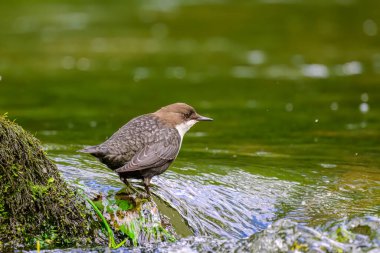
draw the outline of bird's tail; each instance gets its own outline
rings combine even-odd
[[[89,146],[85,148],[77,151],[77,152],[88,153],[93,154],[98,152],[98,146]]]

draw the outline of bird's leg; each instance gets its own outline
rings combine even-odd
[[[130,182],[126,179],[128,178],[122,177],[120,174],[119,177],[122,182],[129,187],[131,186]]]
[[[127,179],[128,178],[122,177],[120,174],[119,176],[121,181],[126,185],[129,190],[132,190],[132,192],[137,192],[137,191],[131,184]]]
[[[143,179],[144,186],[146,191],[149,196],[151,195],[150,192],[149,185],[150,187],[150,182],[151,178],[147,177]]]

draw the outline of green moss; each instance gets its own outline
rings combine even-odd
[[[370,227],[367,225],[359,225],[357,226],[356,226],[350,229],[351,232],[358,234],[366,235],[367,236],[371,236],[371,231],[372,233],[371,227]]]
[[[338,242],[344,243],[348,242],[352,240],[354,236],[351,232],[342,227],[338,227],[336,231],[335,232],[335,237]]]
[[[32,195],[35,200],[39,198],[43,197],[43,195],[47,193],[49,189],[49,187],[44,185],[32,185],[30,186]]]
[[[62,179],[57,168],[51,160],[47,158],[38,140],[15,123],[0,116],[0,240],[5,248],[35,249],[36,241],[40,241],[42,247],[63,247],[81,245],[85,245],[97,238],[98,223],[93,222],[92,215],[88,210],[84,202]]]
[[[303,243],[299,243],[296,239],[291,247],[291,250],[297,252],[308,252],[309,250],[308,245]]]
[[[39,198],[43,197],[43,195],[49,193],[49,192],[52,188],[56,187],[54,183],[55,179],[52,177],[47,180],[47,184],[46,185],[36,184],[30,183],[30,187],[29,185],[32,195],[32,196],[35,200]],[[64,203],[63,200],[60,200],[61,205],[62,204]],[[72,197],[75,195],[72,193],[69,195]]]
[[[117,199],[116,198],[115,203],[121,211],[125,211],[129,210],[133,208],[133,204],[129,201],[128,201],[121,199]]]

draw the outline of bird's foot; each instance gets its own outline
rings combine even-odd
[[[137,193],[139,191],[134,187],[133,187],[131,183],[126,179],[128,178],[125,178],[121,176],[120,175],[120,179],[125,185],[125,189],[126,193],[131,194]]]
[[[138,192],[137,195],[138,198],[143,199],[151,200],[152,197],[149,192],[149,195],[147,192],[141,191],[142,192]]]

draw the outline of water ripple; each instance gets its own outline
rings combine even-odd
[[[227,165],[198,165],[191,162],[187,162],[178,167],[174,166],[165,173],[153,179],[153,192],[161,199],[178,211],[197,236],[210,236],[218,238],[226,238],[239,239],[252,235],[265,229],[277,219],[284,217],[304,223],[315,224],[320,224],[332,218],[339,218],[358,213],[376,213],[379,209],[380,198],[376,197],[379,191],[379,181],[373,172],[351,167],[344,172],[340,177],[332,177],[322,176],[312,184],[304,184],[275,177],[257,175],[238,167],[232,163]],[[92,158],[81,155],[64,154],[62,149],[58,154],[50,153],[65,178],[71,183],[82,188],[91,195],[120,190],[124,186],[115,173],[108,169]],[[320,168],[336,169],[329,163],[319,163]]]
[[[268,178],[247,173],[238,169],[225,168],[220,170],[230,170],[226,175],[207,174],[195,175],[185,175],[170,171],[161,176],[155,180],[160,187],[157,190],[157,194],[180,212],[182,216],[186,218],[189,224],[197,235],[211,235],[219,237],[236,238],[242,238],[262,230],[266,228],[276,217],[277,207],[282,200],[287,198],[289,189],[298,184],[293,182],[281,181],[275,178]],[[217,181],[217,183],[209,183]]]

